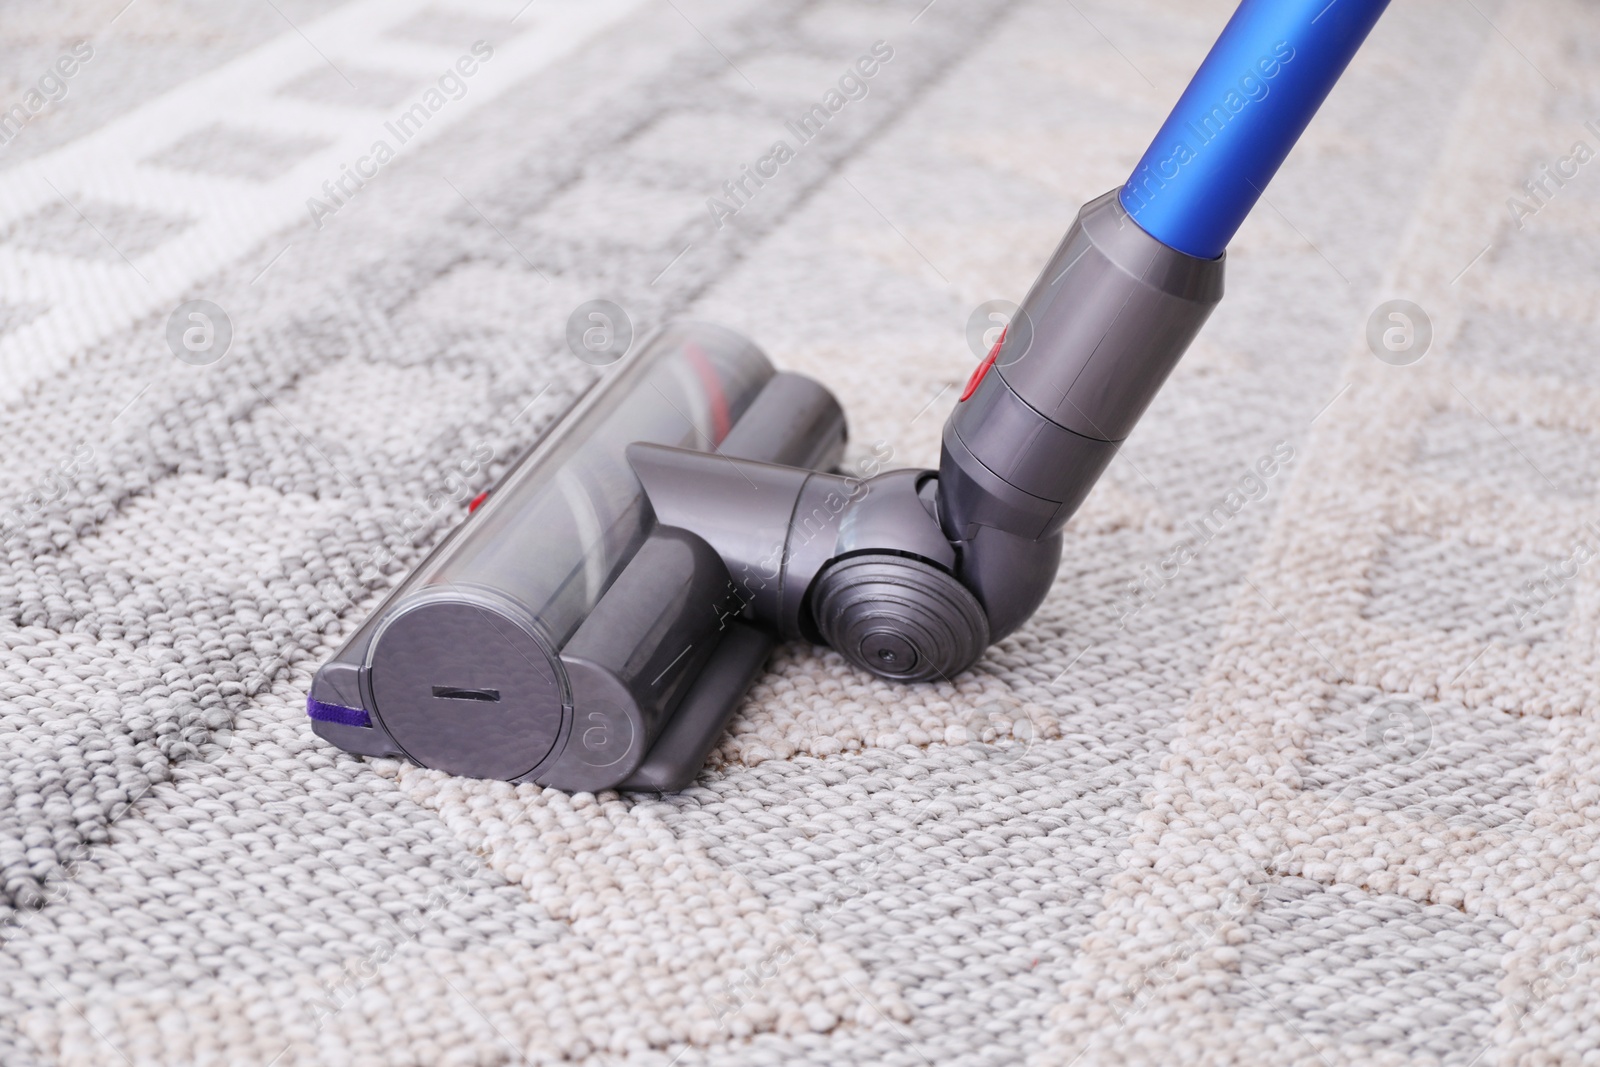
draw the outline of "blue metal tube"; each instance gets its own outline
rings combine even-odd
[[[1141,228],[1170,247],[1205,260],[1220,256],[1388,4],[1388,0],[1243,0],[1120,194],[1122,204]]]

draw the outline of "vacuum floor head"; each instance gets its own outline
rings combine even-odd
[[[718,326],[679,323],[654,336],[508,472],[480,507],[383,604],[315,680],[308,707],[318,733],[353,753],[402,756],[449,772],[581,790],[681,788],[696,774],[775,640],[825,643],[862,669],[904,684],[952,679],[1033,614],[1054,580],[1064,525],[1221,295],[1221,265],[1166,248],[1132,224],[1114,194],[1087,206],[1022,307],[1039,325],[1027,343],[1002,338],[946,424],[940,470],[895,470],[862,480],[836,472],[847,433],[840,405],[824,387],[801,375],[777,373],[755,345]]]
[[[1027,344],[1002,338],[946,424],[940,470],[895,470],[863,480],[835,472],[847,435],[841,406],[823,386],[800,375],[776,372],[757,347],[727,329],[680,323],[658,333],[511,469],[478,509],[391,595],[314,681],[308,708],[317,733],[353,753],[400,756],[456,774],[543,784],[570,790],[682,788],[698,771],[775,640],[806,640],[829,645],[858,667],[899,683],[950,680],[1031,616],[1048,591],[1059,563],[1062,528],[1221,295],[1221,264],[1168,249],[1133,225],[1114,194],[1088,205],[1022,307],[1038,324]]]
[[[317,733],[353,753],[402,757],[456,774],[546,784],[576,790],[612,787],[677,788],[695,773],[766,656],[774,636],[749,625],[726,565],[701,537],[659,522],[629,461],[629,446],[656,445],[732,462],[735,458],[808,469],[835,466],[845,445],[844,416],[831,394],[808,378],[776,372],[760,350],[730,331],[707,325],[680,323],[661,332],[596,388],[496,485],[482,504],[383,604],[315,678],[307,707]]]
[[[976,371],[944,427],[939,471],[895,470],[864,480],[833,473],[846,439],[840,406],[819,383],[775,370],[755,346],[729,331],[705,325],[670,326],[618,369],[507,474],[482,507],[439,547],[315,677],[308,706],[316,731],[352,753],[401,756],[451,773],[540,783],[571,790],[680,788],[696,773],[776,639],[826,642],[857,666],[900,683],[949,679],[1024,622],[1040,604],[1057,571],[1064,527],[1223,295],[1224,246],[1375,22],[1388,0],[1244,0],[1145,160],[1123,188],[1086,205],[1020,307],[1028,329],[1007,330]]]

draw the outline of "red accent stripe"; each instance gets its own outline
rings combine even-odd
[[[977,389],[985,376],[993,365],[1004,342],[1006,329],[1003,328],[995,344],[986,357],[975,369],[957,403],[964,402],[970,398]]]
[[[490,494],[490,490],[485,490],[476,496],[468,505],[469,510],[469,514],[474,512],[486,501]]]
[[[707,356],[696,344],[686,344],[684,352],[700,377],[710,403],[713,425],[713,443],[720,444],[731,430],[731,418],[728,403],[720,378]]]

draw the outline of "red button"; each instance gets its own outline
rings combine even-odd
[[[1003,328],[995,344],[986,357],[977,367],[970,378],[958,402],[964,402],[972,396],[989,370],[993,366],[1005,338],[1006,328]]]

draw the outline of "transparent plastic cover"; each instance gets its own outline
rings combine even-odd
[[[737,334],[709,324],[679,323],[660,331],[635,358],[605,372],[610,374],[500,481],[480,508],[408,579],[399,596],[440,592],[445,588],[493,590],[529,611],[553,650],[561,649],[645,539],[652,519],[647,500],[626,459],[626,446],[639,441],[712,451],[775,372],[763,353]]]

